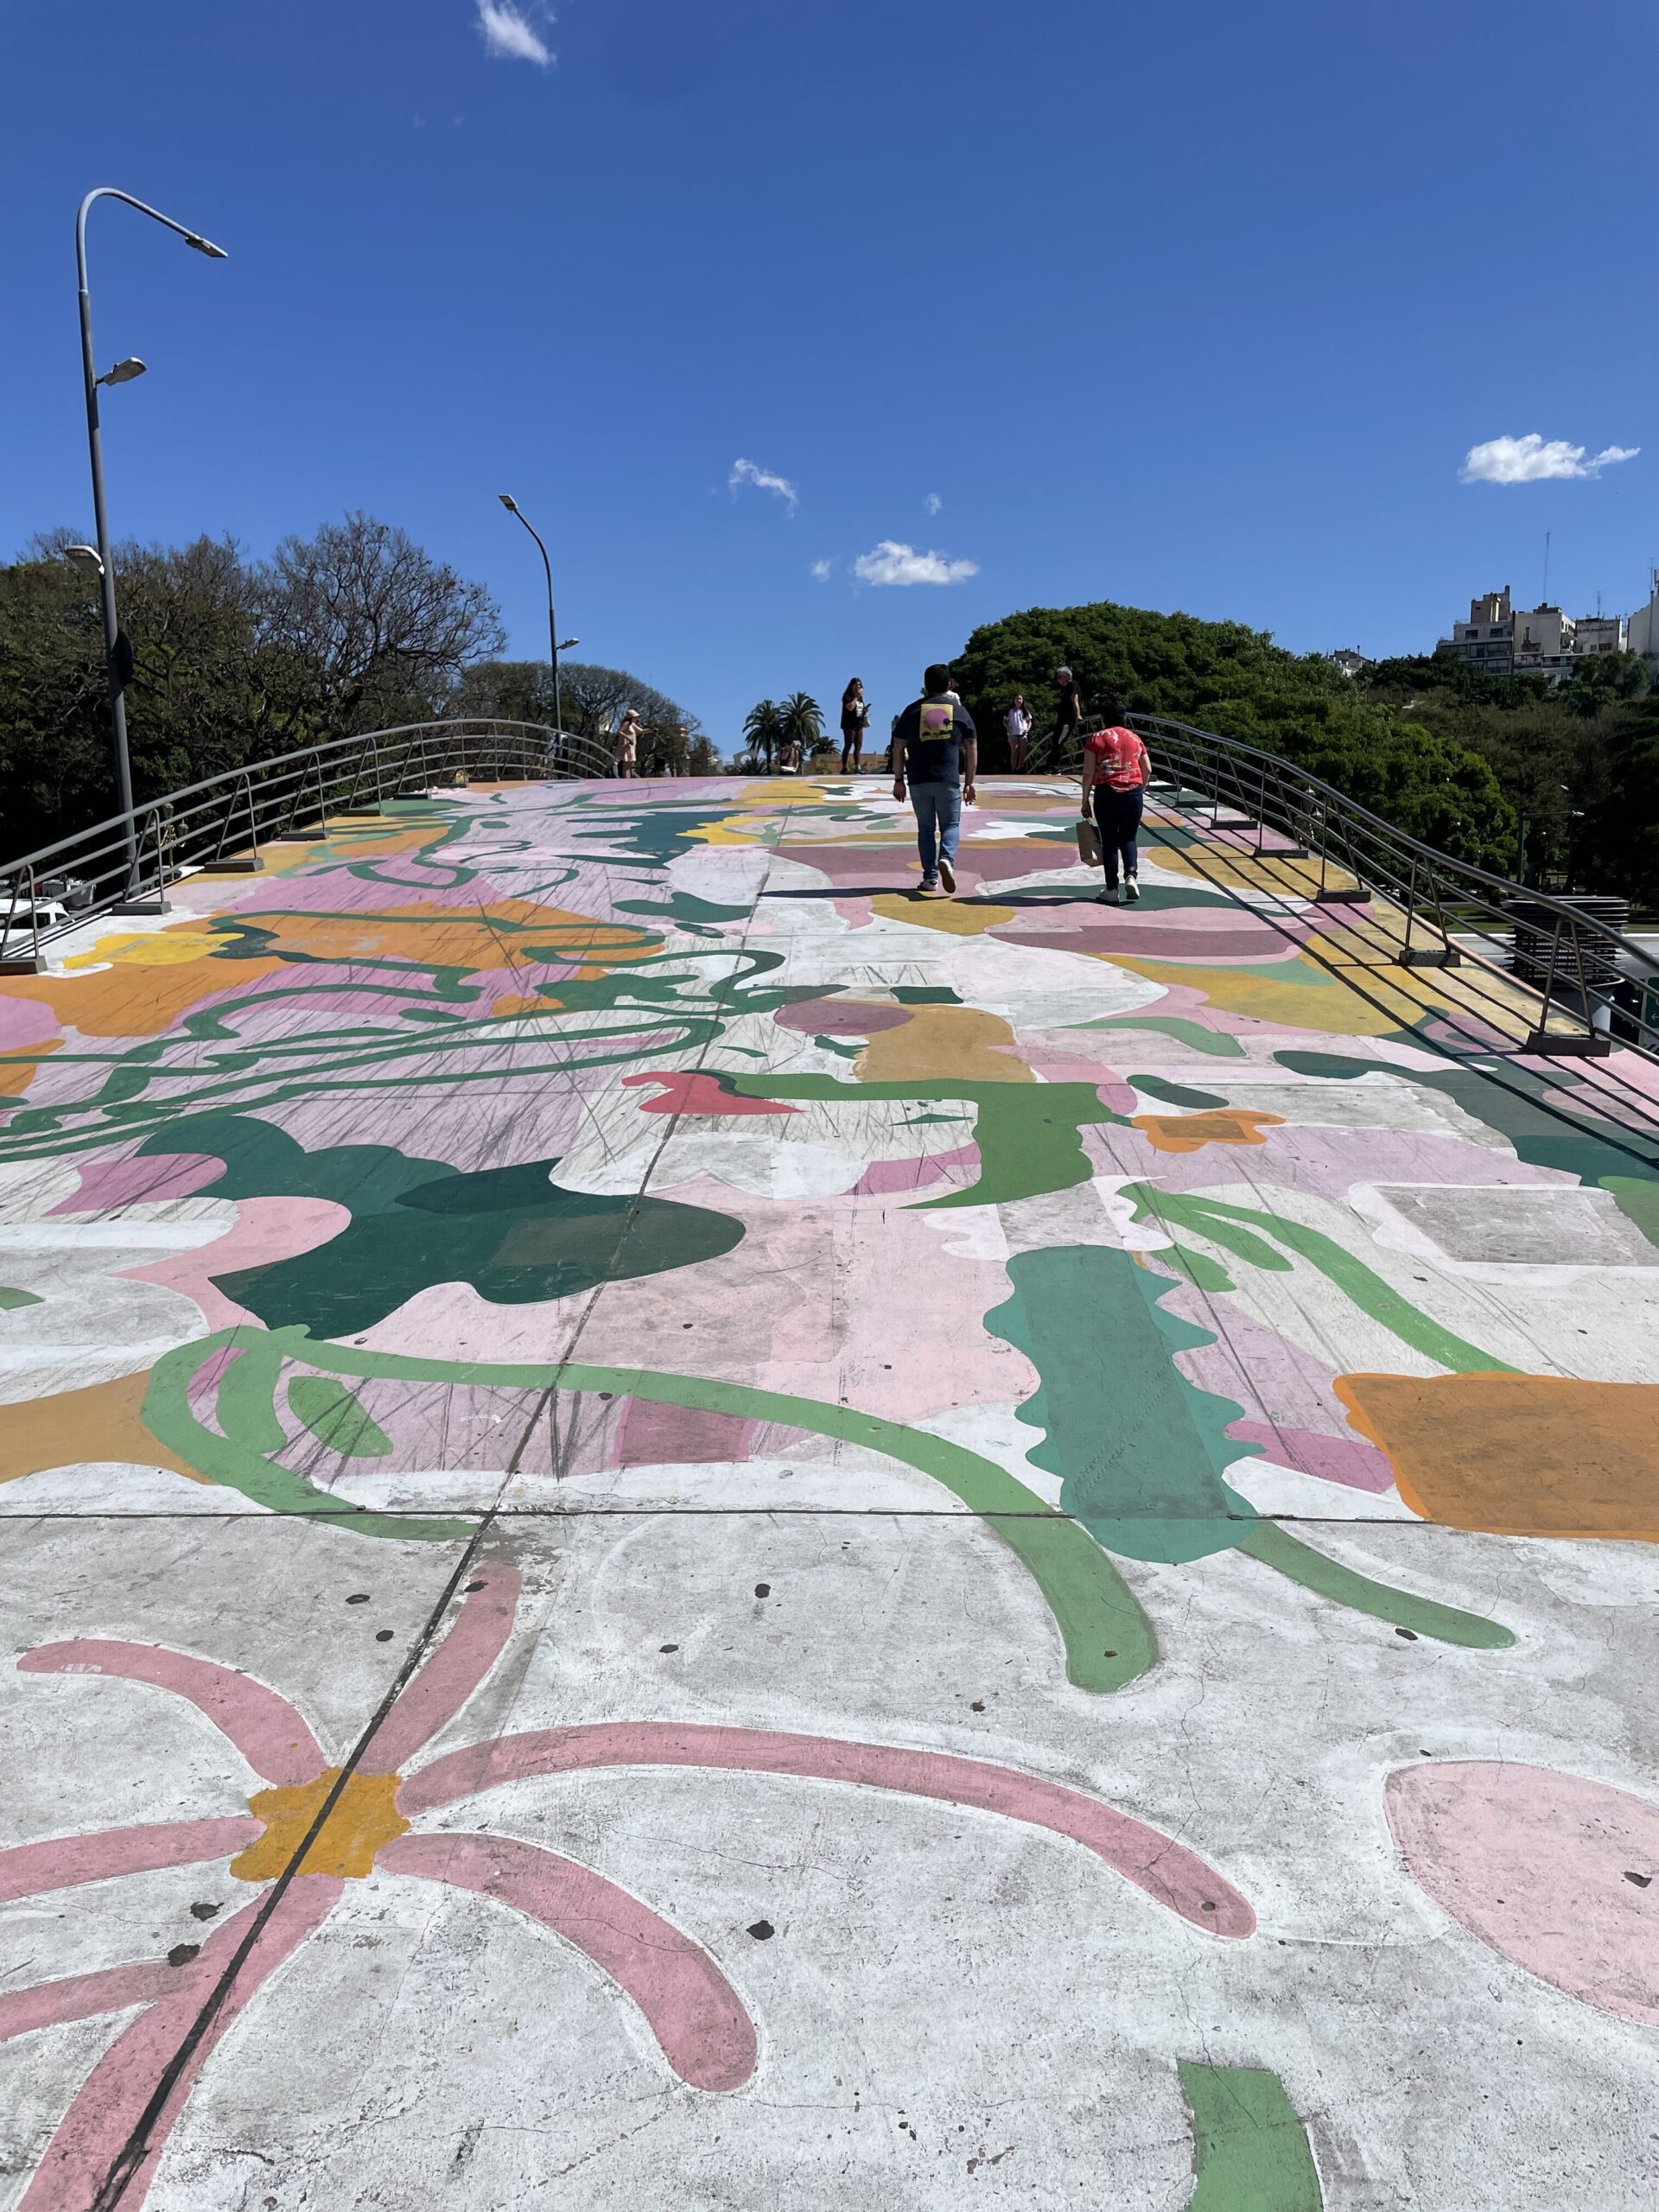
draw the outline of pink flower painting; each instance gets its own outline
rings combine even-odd
[[[25,1674],[112,1676],[187,1698],[221,1731],[259,1780],[245,1812],[57,1838],[0,1851],[0,1902],[39,1896],[121,1875],[229,1858],[229,1874],[250,1886],[250,1900],[190,1956],[130,1964],[44,1983],[0,1997],[0,2039],[116,2012],[136,2012],[79,2088],[20,2202],[20,2212],[92,2212],[114,2200],[140,2205],[193,2088],[227,2029],[339,1902],[347,1882],[381,1870],[489,1897],[583,1952],[639,2010],[675,2076],[705,2094],[741,2090],[757,2064],[755,2027],[739,1991],[702,1946],[599,1873],[550,1850],[497,1833],[421,1832],[419,1819],[515,1780],[614,1767],[723,1770],[902,1793],[1044,1827],[1090,1851],[1154,1900],[1211,1936],[1243,1938],[1255,1926],[1249,1903],[1188,1849],[1090,1796],[993,1764],[949,1754],[772,1731],[644,1720],[563,1726],[496,1737],[410,1765],[489,1676],[513,1631],[520,1578],[509,1566],[482,1567],[466,1585],[454,1624],[393,1700],[351,1766],[333,1765],[301,1712],[270,1688],[217,1662],[156,1645],[84,1638],[39,1646],[17,1662]]]

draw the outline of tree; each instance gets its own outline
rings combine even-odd
[[[1039,736],[1054,726],[1058,705],[1053,671],[1070,665],[1089,709],[1104,695],[1120,695],[1131,709],[1185,721],[1290,759],[1414,834],[1488,865],[1503,865],[1513,832],[1513,818],[1489,763],[1452,735],[1417,721],[1408,721],[1367,695],[1321,654],[1294,655],[1240,623],[1216,623],[1103,602],[1064,609],[1032,609],[976,631],[955,664],[957,684],[982,734],[982,751],[992,766],[1003,760],[1002,717],[1015,691],[1023,691]]]
[[[824,739],[823,716],[820,706],[811,696],[798,690],[783,701],[779,710],[780,738],[796,748],[798,766],[806,766]]]
[[[269,642],[304,673],[308,707],[330,737],[430,718],[436,714],[467,665],[497,652],[505,639],[497,606],[483,585],[463,582],[447,564],[435,561],[402,531],[359,512],[321,527],[311,540],[285,539],[261,575],[263,628]]]
[[[1576,872],[1581,880],[1593,880],[1599,887],[1612,887],[1647,908],[1659,906],[1659,695],[1627,702],[1613,715],[1606,738],[1605,790],[1586,807],[1581,835],[1575,853]]]
[[[560,662],[559,708],[566,731],[605,742],[628,705],[637,709],[647,735],[662,739],[664,750],[687,759],[713,758],[700,718],[667,695],[628,671],[597,664]],[[458,715],[531,721],[553,727],[556,719],[551,666],[546,660],[511,662],[490,659],[465,669],[452,689],[450,711]],[[639,763],[643,772],[650,772],[651,748],[647,747]],[[713,770],[692,766],[683,772],[706,774]]]
[[[1605,655],[1587,656],[1578,663],[1565,690],[1565,704],[1573,714],[1586,719],[1601,712],[1604,708],[1638,697],[1649,689],[1648,670],[1641,658],[1635,653],[1623,651]]]
[[[767,697],[751,709],[741,726],[752,754],[762,755],[766,773],[772,772],[775,752],[784,735],[782,714],[778,703]]]
[[[15,858],[57,840],[111,810],[114,804],[102,629],[95,597],[80,575],[60,560],[37,557],[0,569],[0,858]]]
[[[201,538],[182,548],[122,544],[115,549],[119,608],[135,660],[126,698],[135,797],[141,802],[311,741],[440,714],[468,666],[502,641],[493,602],[394,529],[356,515],[306,541],[289,540],[264,568],[250,566],[232,540]],[[62,529],[35,538],[23,560],[0,569],[0,843],[8,857],[68,836],[109,815],[115,804],[101,625],[95,587],[60,554],[83,534]]]

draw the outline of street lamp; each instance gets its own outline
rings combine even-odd
[[[86,238],[87,218],[94,201],[105,197],[118,200],[182,237],[188,245],[213,259],[227,257],[223,249],[145,203],[111,187],[91,191],[80,203],[75,224],[80,339],[94,511],[97,563],[103,619],[118,810],[124,821],[128,861],[126,892],[131,897],[137,871],[130,766],[124,702],[124,686],[104,484],[97,391],[100,382],[112,385],[129,381],[145,372],[145,365],[135,357],[125,358],[101,378],[95,372]],[[92,548],[71,549],[70,557],[83,559]]]
[[[553,584],[549,556],[543,541],[520,510],[512,496],[505,493],[498,495],[502,505],[518,519],[535,541],[541,553],[546,580],[550,662],[554,690],[555,720],[561,747],[563,738],[558,658],[560,652],[581,642],[574,639],[562,644],[557,640]]]

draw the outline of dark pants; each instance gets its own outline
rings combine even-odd
[[[1108,890],[1117,887],[1120,855],[1126,879],[1138,876],[1137,835],[1141,823],[1145,795],[1143,786],[1121,791],[1098,781],[1092,787],[1093,813],[1101,840],[1103,865]]]

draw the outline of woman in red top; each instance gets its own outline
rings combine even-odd
[[[1092,810],[1100,837],[1106,885],[1096,903],[1118,906],[1119,861],[1122,858],[1125,899],[1131,904],[1139,900],[1137,836],[1141,820],[1150,760],[1138,734],[1122,725],[1123,702],[1115,697],[1102,701],[1106,726],[1085,738],[1083,754],[1081,811],[1086,820]]]

